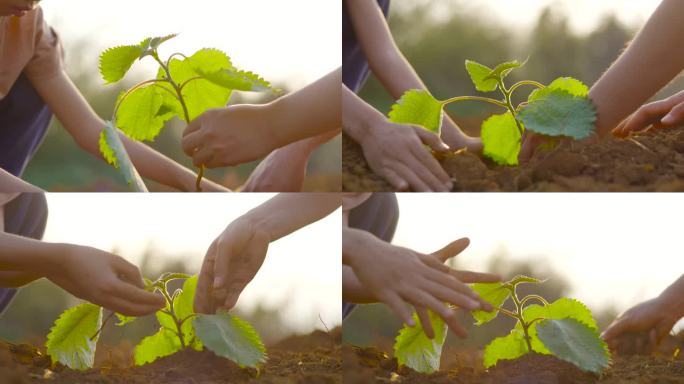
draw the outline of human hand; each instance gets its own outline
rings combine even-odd
[[[624,120],[616,127],[612,131],[613,135],[619,137],[627,137],[630,133],[642,131],[650,128],[657,129],[671,127],[684,124],[684,91],[682,91],[668,98],[643,105],[633,114]]]
[[[0,272],[0,287],[11,288],[17,288],[23,286],[43,277],[34,273],[21,271],[10,271],[4,270]]]
[[[67,245],[64,249],[64,258],[55,258],[53,262],[41,267],[44,276],[54,283],[75,296],[119,313],[129,316],[143,316],[154,312],[164,307],[165,302],[162,296],[144,290],[145,284],[138,268],[124,259],[116,255],[90,247],[71,245]]]
[[[277,139],[278,135],[272,128],[275,124],[273,113],[269,104],[265,105],[241,105],[229,106],[225,108],[209,110],[192,121],[183,133],[182,144],[183,151],[193,159],[193,163],[197,166],[203,165],[209,168],[237,165],[256,160],[265,156],[281,145]]]
[[[665,337],[680,317],[674,313],[675,309],[662,298],[658,297],[641,303],[631,308],[622,314],[603,332],[602,336],[612,350],[645,353],[653,352],[658,343]]]
[[[360,143],[365,157],[371,169],[399,190],[411,189],[422,192],[446,192],[451,190],[453,185],[449,177],[438,162],[423,145],[427,145],[436,151],[445,152],[449,150],[448,146],[441,141],[438,136],[418,126],[406,125],[392,123],[383,118],[377,120],[361,139]]]
[[[471,152],[479,154],[482,153],[483,147],[482,140],[478,137],[471,137],[467,135],[446,115],[443,119],[443,123],[441,129],[441,140],[450,147],[453,152],[461,149],[466,148]]]
[[[194,304],[196,313],[214,314],[219,307],[228,310],[234,307],[238,300],[239,296],[246,286],[254,277],[264,262],[270,241],[269,235],[249,220],[240,218],[231,223],[217,239],[210,246],[205,256],[199,275]]]
[[[306,175],[307,165],[309,159],[310,151],[302,151],[297,148],[295,143],[290,145],[277,149],[270,154],[263,160],[259,164],[249,177],[246,183],[242,188],[241,192],[298,192],[302,190]]]
[[[408,326],[414,326],[412,311],[404,304],[407,302],[414,306],[427,336],[434,337],[434,332],[429,322],[428,309],[442,318],[457,335],[464,337],[468,334],[457,321],[455,311],[444,303],[448,303],[471,311],[480,309],[491,310],[491,306],[483,300],[464,283],[470,281],[498,281],[498,276],[455,271],[441,263],[461,252],[470,244],[466,237],[451,243],[446,247],[432,255],[421,254],[406,248],[399,247],[380,241],[367,242],[363,258],[353,257],[350,264],[359,281],[378,300],[387,304]]]

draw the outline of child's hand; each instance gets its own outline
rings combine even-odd
[[[303,188],[309,156],[310,152],[304,152],[299,150],[291,144],[275,150],[259,164],[249,177],[249,178],[241,190],[243,192],[300,192]]]
[[[196,312],[214,314],[219,307],[228,310],[234,307],[238,300],[239,296],[246,286],[254,277],[264,262],[270,241],[269,235],[248,220],[238,219],[231,223],[221,235],[212,243],[205,256],[200,273],[197,286],[194,306]]]
[[[671,127],[684,124],[684,91],[682,91],[666,99],[646,104],[641,107],[633,114],[621,122],[612,132],[616,137],[627,137],[630,133],[642,131],[650,127],[657,129]]]
[[[619,316],[606,330],[602,335],[611,349],[619,351],[652,352],[661,339],[667,335],[679,318],[675,313],[673,306],[668,304],[661,296],[644,302],[628,310]],[[644,335],[644,337],[639,337],[638,333]]]
[[[455,271],[442,264],[443,260],[456,256],[469,245],[468,238],[455,241],[433,255],[421,254],[406,248],[399,247],[380,241],[365,242],[362,258],[354,257],[350,258],[352,267],[357,277],[364,287],[370,291],[374,297],[388,305],[407,325],[413,326],[412,311],[405,305],[406,301],[415,307],[422,324],[428,337],[433,337],[434,333],[428,321],[427,308],[441,317],[455,333],[462,337],[467,336],[467,331],[457,322],[456,313],[444,303],[452,304],[467,310],[492,310],[490,305],[481,301],[477,294],[460,279],[467,281],[498,281],[498,276]]]
[[[119,313],[130,316],[143,316],[154,312],[164,307],[165,303],[164,299],[160,296],[144,290],[145,286],[139,269],[119,256],[90,247],[71,245],[65,245],[64,258],[57,258],[54,263],[50,263],[42,267],[45,276],[54,283],[75,296]]]
[[[383,118],[377,120],[360,141],[364,155],[373,171],[384,178],[398,190],[406,190],[410,188],[420,192],[449,192],[453,186],[449,177],[439,163],[423,145],[427,145],[436,151],[444,152],[449,150],[448,146],[442,142],[438,136],[420,127],[392,123]]]
[[[265,105],[237,105],[219,109],[209,110],[190,123],[183,134],[182,145],[183,151],[193,159],[193,163],[197,166],[203,165],[209,168],[237,165],[256,160],[265,156],[276,148],[280,146],[277,141],[277,132],[273,132],[274,121],[271,104]]]

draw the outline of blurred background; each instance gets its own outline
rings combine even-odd
[[[511,59],[529,60],[523,68],[514,71],[507,80],[508,84],[525,79],[534,80],[547,84],[559,76],[572,76],[591,86],[618,56],[659,4],[661,0],[521,0],[517,1],[495,0],[413,0],[391,2],[389,25],[399,47],[433,94],[439,99],[463,95],[478,95],[463,65],[467,58],[491,67]],[[462,102],[449,105],[448,112],[457,123],[470,134],[479,135],[480,125],[484,118],[501,110],[487,104],[475,102]],[[372,75],[360,96],[384,113],[388,113],[393,100]],[[662,98],[684,88],[684,79],[680,78],[655,97]],[[518,101],[522,101],[531,89],[521,89]]]
[[[451,266],[457,269],[494,272],[508,279],[520,273],[548,280],[540,285],[523,285],[519,291],[524,294],[537,293],[551,301],[563,296],[578,299],[590,307],[602,331],[618,315],[632,306],[658,295],[684,273],[684,259],[682,255],[680,219],[684,213],[683,198],[677,194],[659,195],[657,199],[647,195],[607,194],[565,194],[561,195],[525,194],[431,194],[398,194],[400,217],[393,244],[410,248],[420,252],[430,253],[461,237],[469,237],[472,243],[464,252],[452,259]],[[397,317],[383,304],[361,305],[344,321],[343,341],[361,346],[376,345],[390,350],[401,324]],[[474,321],[469,314],[461,314],[461,322],[470,333],[465,341],[450,335],[446,347],[456,349],[481,349],[494,338],[508,334],[514,322],[505,316],[497,316],[496,320],[479,327],[472,325]],[[675,325],[675,332],[684,330],[684,320]]]
[[[340,66],[341,38],[340,5],[333,1],[301,0],[280,1],[276,0],[196,0],[190,3],[179,0],[126,0],[98,2],[96,6],[90,0],[41,1],[47,22],[60,34],[66,53],[67,71],[93,108],[103,118],[110,119],[117,96],[122,90],[156,74],[154,62],[145,60],[134,65],[132,70],[120,84],[105,86],[99,74],[98,61],[100,53],[108,47],[137,43],[146,37],[180,33],[178,37],[165,44],[160,50],[163,57],[175,52],[190,54],[204,47],[221,49],[229,55],[236,67],[258,73],[286,94],[306,86]],[[116,170],[79,149],[58,122],[53,122],[46,139],[24,175],[26,180],[46,190],[55,191],[108,191],[129,190],[123,179]],[[336,190],[340,188],[339,173],[341,158],[339,137],[315,151],[309,164],[305,190]],[[192,168],[192,162],[180,149],[180,138],[185,124],[174,119],[151,146],[184,165]],[[232,188],[242,185],[258,162],[210,171],[208,177]],[[235,92],[229,103],[266,103],[276,96],[269,94],[254,94]],[[147,185],[153,190],[165,190],[149,180]]]
[[[48,194],[49,216],[44,240],[91,246],[116,253],[140,267],[144,276],[154,279],[164,272],[198,273],[206,251],[212,242],[231,221],[271,198],[271,194],[198,195],[189,194]],[[339,210],[327,217],[271,244],[263,266],[241,296],[233,312],[252,323],[268,345],[294,334],[307,334],[317,329],[325,331],[341,324],[340,298],[341,294],[341,215]],[[15,342],[31,341],[41,346],[52,324],[63,310],[79,303],[75,298],[45,279],[41,279],[22,288],[8,308],[0,317],[0,340]],[[123,328],[109,324],[104,332],[105,344],[115,346],[122,342],[132,345],[155,332],[156,320],[153,315],[139,319]]]

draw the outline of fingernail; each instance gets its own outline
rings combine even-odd
[[[469,300],[468,305],[469,303],[469,309],[474,310],[480,309],[480,303],[477,301]]]
[[[448,182],[445,184],[447,191],[451,191],[453,188],[453,184],[452,182]]]
[[[443,151],[449,151],[450,149],[450,147],[444,143],[442,143],[441,142],[440,147]]]
[[[670,113],[663,118],[661,119],[661,123],[669,125],[670,124],[674,124],[676,121],[676,119],[674,115]]]
[[[221,277],[216,277],[213,282],[213,287],[214,289],[218,289],[223,288],[223,279],[219,278]]]

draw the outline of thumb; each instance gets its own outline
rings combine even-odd
[[[204,115],[200,115],[190,122],[185,129],[182,136],[184,137],[193,132],[197,131],[201,128],[203,120]]]
[[[459,254],[468,247],[470,242],[469,238],[465,237],[454,241],[449,244],[441,249],[431,254],[443,263],[449,259]]]
[[[417,126],[412,126],[415,132],[418,136],[423,144],[427,145],[437,152],[445,152],[449,151],[449,146],[444,143],[437,135],[429,131],[424,128]]]

